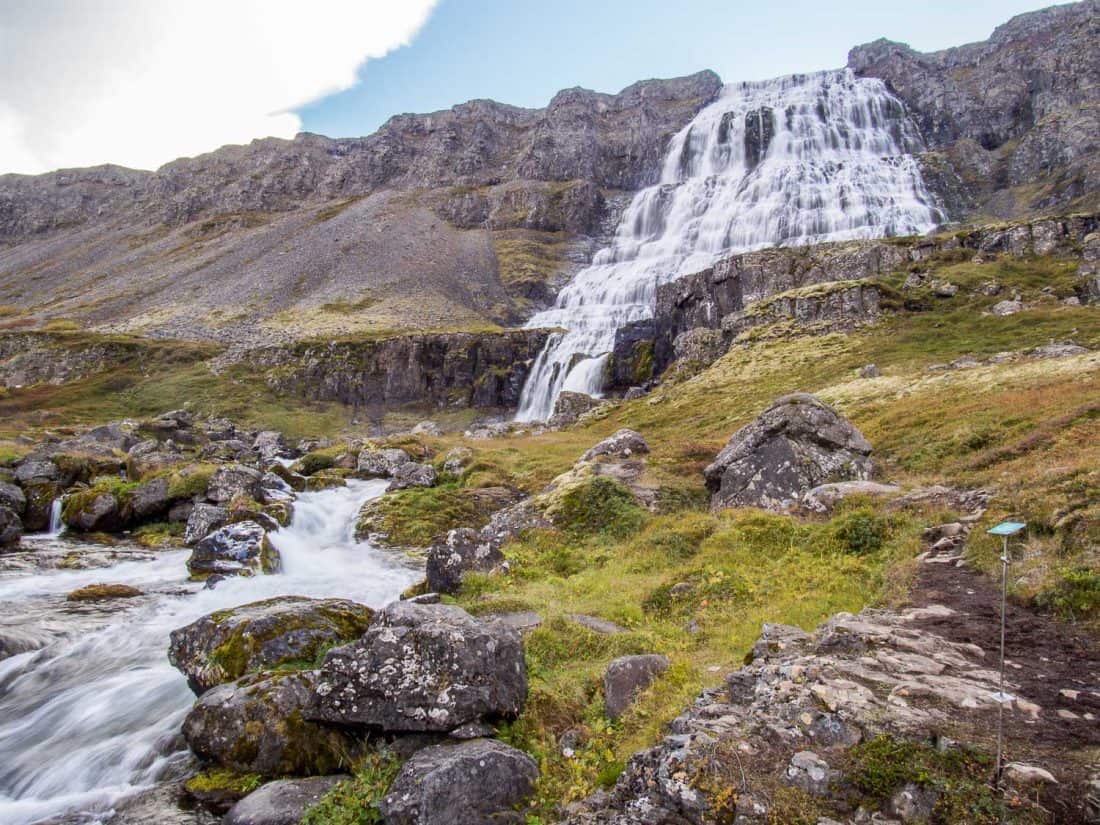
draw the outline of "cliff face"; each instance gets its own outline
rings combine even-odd
[[[925,176],[954,219],[982,215],[1009,218],[1074,208],[1096,209],[1100,187],[1100,112],[1097,108],[1100,86],[1100,1],[1090,0],[1019,15],[995,30],[989,40],[927,54],[918,53],[904,44],[881,40],[852,49],[847,64],[857,75],[881,78],[903,100],[916,121],[931,151],[924,158]]]

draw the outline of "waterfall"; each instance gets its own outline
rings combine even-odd
[[[64,530],[65,525],[62,520],[63,498],[59,497],[51,501],[48,531],[49,536],[60,536]]]
[[[725,86],[718,99],[704,109],[670,141],[658,184],[638,192],[622,216],[613,240],[559,295],[555,306],[534,316],[527,327],[561,327],[567,331],[553,334],[536,360],[522,392],[517,421],[545,421],[562,389],[599,396],[617,328],[652,316],[657,284],[706,268],[725,255],[759,248],[924,233],[943,219],[923,185],[915,154],[923,145],[903,106],[878,79],[857,78],[847,69]]]
[[[191,761],[177,734],[194,698],[183,676],[167,662],[169,632],[213,611],[280,595],[348,598],[377,608],[389,602],[421,575],[398,556],[353,539],[354,522],[362,503],[384,492],[386,481],[350,481],[346,487],[298,495],[291,525],[270,535],[282,558],[281,574],[227,579],[210,591],[188,581],[185,563],[189,551],[160,552],[147,561],[125,561],[103,570],[0,570],[0,629],[51,638],[45,647],[0,660],[0,821],[6,825],[28,825],[35,822],[98,823],[107,819],[118,800],[183,772]],[[75,607],[64,602],[66,593],[96,581],[136,585],[148,595],[123,602]],[[45,535],[24,540],[33,555],[33,543],[50,541]]]

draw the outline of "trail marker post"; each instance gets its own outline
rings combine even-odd
[[[995,781],[999,785],[1001,780],[1003,749],[1004,705],[1016,698],[1005,691],[1005,647],[1007,591],[1007,576],[1010,559],[1008,548],[1009,537],[1018,533],[1026,527],[1025,523],[1007,521],[999,524],[987,531],[989,534],[1002,537],[1003,543],[1001,559],[1002,567],[1002,585],[1000,647],[999,690],[992,696],[998,703],[998,730]]]

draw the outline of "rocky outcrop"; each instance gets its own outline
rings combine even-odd
[[[971,213],[1015,218],[1037,210],[1065,209],[1069,204],[1096,207],[1100,181],[1096,136],[1100,133],[1096,93],[1100,65],[1094,43],[1100,34],[1100,6],[1092,0],[1021,14],[996,29],[988,41],[922,54],[901,43],[880,40],[852,49],[847,64],[857,75],[881,78],[907,106],[931,151],[924,161],[926,180],[955,218]]]
[[[203,693],[185,719],[182,730],[187,743],[196,755],[233,771],[273,776],[325,774],[339,767],[347,756],[355,752],[356,744],[351,737],[335,728],[306,721],[302,715],[311,698],[315,683],[314,671],[284,673],[260,673],[217,686]]]
[[[168,660],[187,677],[188,683],[196,693],[200,694],[219,684],[237,679],[251,671],[298,663],[311,663],[323,649],[359,638],[369,627],[373,614],[368,607],[346,600],[282,596],[209,614],[186,626],[171,632]]]
[[[515,407],[531,364],[549,334],[541,330],[518,330],[498,333],[449,333],[414,335],[347,343],[309,344],[251,350],[246,357],[249,364],[267,371],[272,389],[311,399],[333,401],[359,407],[420,403],[440,406]]]
[[[851,424],[822,402],[809,394],[796,394],[779,398],[755,420],[737,432],[704,472],[713,508],[740,507],[759,507],[775,510],[786,510],[796,506],[807,492],[824,483],[867,478],[871,472],[871,446]]]
[[[313,701],[304,714],[309,719],[331,723],[379,728],[387,732],[450,731],[474,721],[517,715],[526,701],[527,678],[521,638],[517,632],[501,625],[478,621],[457,607],[399,602],[386,607],[361,640],[329,651],[320,669]]]
[[[858,282],[840,281],[781,293],[753,304],[749,310],[729,314],[722,321],[722,332],[728,341],[752,328],[784,321],[791,322],[797,327],[822,332],[848,331],[863,324],[874,322],[880,316],[880,290],[872,285]],[[681,352],[681,336],[673,343],[679,357],[683,357]]]
[[[521,751],[494,740],[476,739],[461,744],[435,746],[417,752],[405,764],[379,805],[385,825],[444,825],[523,822],[525,818],[514,812],[515,807],[532,794],[539,771],[533,759]]]
[[[221,527],[197,542],[187,563],[188,569],[194,577],[206,577],[212,575],[253,575],[260,572],[268,573],[277,572],[279,565],[279,554],[267,537],[265,528],[254,521],[246,520]]]

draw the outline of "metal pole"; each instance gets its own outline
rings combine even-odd
[[[1000,640],[1000,664],[999,687],[998,716],[998,730],[995,780],[999,787],[1001,779],[1004,717],[1004,706],[1007,699],[1004,686],[1005,670],[1006,605],[1007,599],[1007,573],[1009,560],[1007,547],[1008,537],[1006,534],[1003,538],[1002,573],[1002,594]]]

